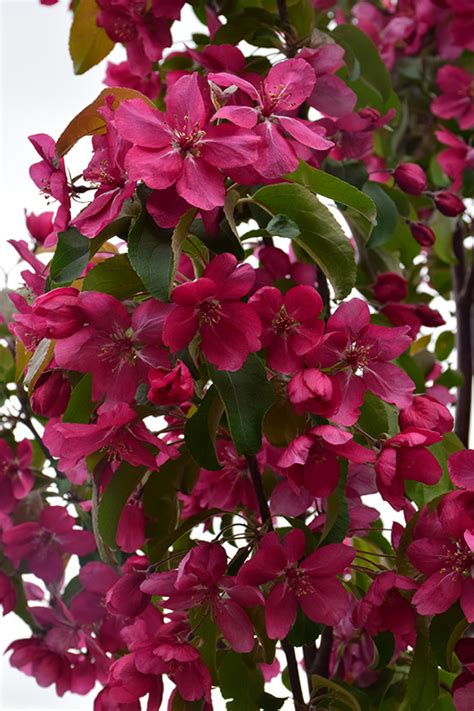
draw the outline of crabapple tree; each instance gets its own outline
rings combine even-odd
[[[27,239],[10,240],[24,265],[21,284],[4,299],[0,352],[1,410],[0,469],[0,600],[4,614],[20,615],[32,634],[9,645],[10,664],[59,693],[95,694],[94,711],[175,711],[315,709],[350,711],[472,711],[474,704],[474,454],[469,448],[473,357],[474,19],[472,0],[78,0],[72,0],[69,45],[74,72],[79,75],[103,61],[116,44],[123,46],[123,62],[105,64],[105,89],[54,138],[42,132],[29,137],[36,158],[29,175],[47,200],[48,211],[26,216]],[[185,46],[173,47],[172,28],[183,12],[194,13],[201,28]],[[68,155],[78,141],[91,143],[90,161],[76,178],[68,170]]]

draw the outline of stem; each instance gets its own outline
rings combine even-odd
[[[246,455],[247,464],[257,498],[262,523],[267,524],[272,531],[273,529],[272,520],[266,496],[263,487],[261,475],[257,460],[254,455]],[[304,702],[294,648],[293,648],[286,639],[281,641],[281,645],[286,657],[291,688],[296,711],[305,704]]]
[[[322,632],[321,639],[314,665],[312,671],[313,673],[323,677],[328,678],[329,674],[329,668],[333,639],[333,628],[327,625]]]
[[[464,245],[464,237],[462,224],[458,224],[453,236],[453,250],[457,260],[453,270],[453,284],[456,307],[457,333],[457,368],[463,374],[464,384],[458,388],[455,424],[455,431],[465,446],[469,445],[470,418],[471,414],[473,365],[472,341],[471,316],[471,310],[474,298],[474,261],[468,273],[466,266],[466,257]]]
[[[308,688],[311,696],[313,690],[312,679],[312,675],[314,672],[314,664],[316,659],[317,651],[316,647],[313,643],[313,645],[303,645],[303,654],[305,669],[307,677]]]

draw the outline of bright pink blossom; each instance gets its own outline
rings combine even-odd
[[[48,583],[58,582],[62,577],[64,572],[64,558],[67,553],[74,553],[78,555],[85,555],[94,551],[96,546],[93,534],[88,531],[75,529],[76,519],[69,515],[64,507],[58,506],[47,506],[42,511],[37,521],[26,522],[12,527],[4,532],[3,539],[6,554],[17,568],[22,560],[26,560],[30,571]]]
[[[34,213],[27,214],[25,210],[26,225],[30,234],[39,244],[43,244],[48,236],[53,230],[53,220],[54,212],[50,211],[44,212],[38,215]]]
[[[148,374],[148,379],[150,386],[148,393],[148,399],[157,405],[164,406],[180,405],[191,399],[194,393],[194,382],[191,374],[188,368],[182,361],[178,361],[176,366],[172,369],[166,368],[158,368],[150,370]]]
[[[167,318],[163,331],[163,341],[174,353],[187,346],[198,332],[201,340],[201,349],[208,360],[222,370],[236,371],[241,368],[249,353],[258,351],[261,346],[259,338],[261,330],[260,320],[256,312],[251,306],[240,301],[251,289],[255,278],[254,269],[248,264],[237,266],[237,259],[232,254],[224,253],[212,259],[199,279],[176,287],[172,293],[172,299],[176,305]]]
[[[209,111],[196,73],[181,78],[168,91],[166,99],[167,114],[163,114],[138,99],[122,102],[116,112],[116,123],[119,133],[134,146],[128,153],[125,163],[131,180],[143,180],[150,188],[163,189],[175,185],[178,193],[188,204],[207,210],[223,205],[226,193],[222,170],[248,165],[256,159],[259,139],[247,130],[227,125],[213,125],[209,123]]]
[[[454,134],[446,129],[442,129],[435,132],[436,137],[439,142],[448,147],[438,154],[437,160],[444,171],[453,181],[451,186],[454,191],[460,190],[462,186],[464,172],[468,170],[474,170],[474,148],[470,145],[460,136]]]
[[[115,64],[109,61],[107,64],[104,82],[108,87],[127,87],[138,91],[154,101],[155,101],[161,90],[161,82],[158,72],[152,71],[147,74],[136,74],[131,71],[130,64],[126,61]]]
[[[5,439],[0,439],[0,510],[9,513],[14,509],[18,501],[24,498],[31,490],[34,484],[34,476],[31,468],[33,456],[33,449],[29,440],[24,439],[16,444],[15,451],[11,448]]]
[[[104,135],[95,135],[92,140],[94,155],[83,174],[84,178],[97,186],[93,201],[71,222],[83,235],[91,238],[97,236],[100,232],[117,218],[126,200],[130,198],[136,189],[136,181],[130,180],[125,169],[125,159],[131,144],[123,139],[117,132],[114,119],[114,113],[111,107],[113,103],[113,97],[107,97],[107,103],[97,111],[105,119],[108,128]]]
[[[404,489],[404,480],[410,480],[418,481],[424,484],[433,485],[438,482],[442,474],[441,466],[427,447],[441,440],[441,435],[428,429],[411,427],[384,442],[376,463],[375,468],[377,475],[377,487],[383,498],[387,501],[397,510],[402,510],[405,504]]]
[[[457,119],[461,129],[466,130],[474,127],[474,75],[462,68],[451,65],[444,65],[438,71],[436,78],[437,83],[442,93],[432,102],[431,107],[432,112],[441,119]]]
[[[161,463],[169,458],[179,456],[175,447],[166,445],[160,438],[153,435],[130,406],[124,403],[118,403],[113,405],[104,405],[99,408],[97,421],[93,424],[65,423],[52,419],[47,424],[43,439],[52,454],[59,458],[61,470],[74,479],[74,473],[78,472],[78,465],[89,455],[95,452],[102,452],[107,460],[114,462],[128,461],[133,466],[145,466],[153,470],[157,467],[157,461]],[[85,477],[79,469],[81,481],[74,481],[81,484]]]
[[[310,430],[305,434],[298,437],[288,446],[280,458],[278,464],[280,468],[284,470],[288,479],[296,488],[303,487],[317,498],[329,495],[338,485],[340,474],[340,466],[338,457],[342,457],[352,462],[359,463],[367,463],[375,460],[374,452],[354,442],[351,433],[330,425],[320,425]]]
[[[150,595],[160,595],[168,598],[163,607],[175,610],[189,609],[204,604],[210,604],[213,617],[228,642],[237,652],[248,653],[253,649],[254,643],[253,625],[242,608],[256,606],[263,603],[263,597],[259,591],[247,585],[236,585],[233,578],[226,576],[227,558],[224,548],[216,543],[202,543],[190,550],[182,560],[177,570],[152,574],[141,586],[141,590]]]
[[[255,310],[261,319],[262,324],[261,345],[266,348],[269,367],[284,373],[291,373],[301,366],[303,361],[302,356],[316,346],[320,340],[324,329],[324,323],[319,317],[323,307],[322,300],[315,288],[310,286],[297,286],[287,291],[284,295],[275,287],[263,287],[250,298],[249,303]]]
[[[327,116],[336,117],[341,117],[351,113],[355,106],[357,98],[355,93],[349,88],[345,82],[336,75],[336,71],[340,69],[344,64],[343,58],[345,53],[343,48],[333,43],[327,43],[316,49],[303,48],[298,56],[306,61],[311,66],[315,73],[316,79],[312,93],[308,98],[308,104]]]
[[[341,405],[341,390],[338,379],[334,376],[328,375],[317,368],[305,368],[294,375],[288,384],[288,397],[298,414],[303,414],[309,412],[330,418],[334,417],[339,410]]]
[[[267,534],[262,538],[257,553],[240,568],[237,578],[240,584],[251,585],[261,585],[270,581],[276,581],[266,599],[265,608],[266,632],[271,639],[285,639],[296,617],[298,605],[312,621],[334,626],[349,609],[350,597],[336,576],[342,574],[355,557],[355,551],[343,544],[330,544],[322,547],[303,559],[305,548],[305,536],[301,530],[294,529],[280,542],[276,533],[272,532]]]
[[[428,395],[419,395],[414,397],[413,401],[410,406],[401,410],[399,417],[400,426],[402,430],[409,428],[423,428],[429,430],[433,430],[441,434],[452,431],[454,422],[453,418],[447,407]]]
[[[317,346],[310,358],[326,368],[330,367],[337,375],[342,395],[342,404],[335,420],[340,424],[349,425],[354,424],[358,416],[358,409],[362,403],[365,390],[369,389],[380,398],[401,407],[406,407],[411,403],[414,384],[405,372],[389,362],[400,355],[411,343],[411,338],[407,335],[408,327],[388,328],[370,323],[370,313],[367,303],[359,299],[355,298],[340,305],[327,322],[327,334],[321,345]]]
[[[94,292],[82,292],[77,299],[77,305],[84,327],[75,329],[57,342],[55,349],[56,361],[60,367],[86,373],[91,371],[93,383],[93,399],[98,400],[105,396],[112,402],[131,402],[134,398],[138,385],[146,381],[148,372],[151,367],[167,366],[170,358],[163,346],[161,336],[164,320],[172,307],[150,299],[143,302],[130,315],[124,304],[112,296],[104,293]]]
[[[227,105],[216,111],[215,118],[225,118],[241,127],[252,128],[261,141],[258,154],[258,161],[255,167],[262,176],[269,179],[276,178],[294,170],[298,164],[297,146],[301,145],[323,152],[334,145],[324,137],[325,132],[323,128],[311,122],[288,115],[296,110],[312,93],[316,78],[313,69],[302,59],[291,59],[274,65],[258,90],[248,81],[232,74],[224,72],[209,75],[210,80],[220,86],[227,87],[235,86],[250,97],[257,104],[253,107],[246,105]]]
[[[457,486],[470,491],[474,491],[474,450],[461,450],[451,455],[448,460],[448,469],[452,482]]]

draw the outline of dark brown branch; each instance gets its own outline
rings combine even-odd
[[[463,385],[458,389],[455,422],[455,432],[467,448],[469,442],[470,423],[472,400],[473,355],[472,348],[473,335],[472,333],[471,314],[474,298],[474,269],[473,264],[467,271],[463,226],[460,222],[455,231],[453,237],[453,249],[457,262],[453,269],[453,286],[456,309],[457,331],[456,335],[457,341],[457,367],[463,376]]]
[[[329,674],[330,659],[333,640],[333,628],[329,626],[326,626],[322,633],[320,642],[314,665],[312,671],[312,673],[316,674],[325,678],[328,678]]]
[[[330,298],[330,293],[328,283],[326,276],[319,266],[317,268],[317,273],[318,291],[320,295],[323,302],[324,308],[324,317],[326,321],[330,317],[331,313]]]
[[[273,530],[270,512],[266,496],[263,487],[261,475],[257,460],[254,455],[246,455],[247,464],[257,498],[262,523],[267,524]],[[298,667],[294,650],[287,640],[282,640],[281,645],[286,657],[290,683],[296,711],[304,706],[304,702],[299,675]]]

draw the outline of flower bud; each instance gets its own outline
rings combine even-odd
[[[148,393],[149,400],[159,405],[179,405],[185,402],[191,398],[194,392],[194,383],[190,372],[186,365],[179,360],[177,364],[172,370],[160,367],[149,371],[149,379],[150,387]]]
[[[419,195],[425,191],[427,187],[427,179],[424,170],[418,165],[414,163],[401,163],[395,170],[393,175],[396,185],[403,191],[411,195]]]
[[[338,409],[341,403],[341,397],[340,388],[336,380],[327,375],[316,368],[306,368],[293,376],[288,385],[288,396],[297,413],[301,414],[305,412],[310,412],[324,416],[329,416],[334,414]]]
[[[412,222],[410,224],[410,229],[413,237],[421,246],[426,247],[431,247],[434,243],[436,239],[435,235],[432,229],[425,224]]]
[[[31,406],[34,413],[43,417],[48,418],[56,417],[62,415],[66,410],[69,400],[71,392],[71,386],[69,381],[62,371],[56,370],[42,374],[36,384],[30,399]]]
[[[385,272],[379,274],[373,288],[375,298],[382,303],[393,302],[399,302],[406,298],[408,291],[407,280],[402,276],[393,272]]]
[[[454,193],[447,191],[441,191],[433,195],[434,202],[438,210],[444,215],[450,217],[454,217],[463,213],[465,209],[464,202]]]
[[[53,230],[53,220],[54,212],[44,212],[38,215],[33,213],[27,214],[25,210],[26,225],[30,234],[38,243],[43,244],[46,238]]]
[[[421,321],[422,325],[433,328],[441,326],[446,323],[444,319],[438,310],[433,309],[426,304],[417,304],[416,307],[415,312],[417,316]]]
[[[33,305],[33,312],[35,316],[39,316],[45,319],[46,323],[46,337],[55,339],[66,338],[74,334],[77,330],[81,328],[85,320],[85,315],[78,303],[78,290],[71,287],[64,287],[55,289],[40,296]]]
[[[414,398],[412,403],[409,407],[405,408],[400,411],[399,420],[401,429],[411,428],[415,427],[433,430],[441,434],[451,431],[453,427],[453,418],[447,407],[430,396],[424,395],[419,395]]]

